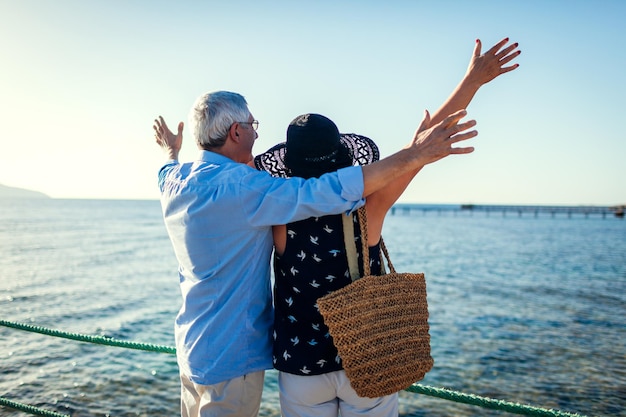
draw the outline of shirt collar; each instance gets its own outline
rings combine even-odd
[[[199,161],[200,160],[204,162],[220,164],[229,163],[236,163],[232,159],[217,153],[205,150],[201,150],[199,157]]]

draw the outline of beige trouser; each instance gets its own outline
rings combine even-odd
[[[313,376],[302,376],[279,372],[279,383],[281,412],[283,417],[337,417],[339,413],[344,417],[366,416],[371,417],[398,417],[398,393],[376,398],[368,398],[360,397],[352,388],[344,370]]]
[[[220,417],[224,416],[243,417],[256,417],[259,411],[264,381],[264,371],[259,371],[212,385],[201,385],[193,383],[188,377],[181,375],[181,417]]]

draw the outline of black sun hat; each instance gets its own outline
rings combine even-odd
[[[285,178],[295,176],[306,178],[318,177],[325,173],[353,165],[366,165],[378,160],[380,156],[378,148],[374,141],[367,137],[355,134],[340,134],[334,122],[324,116],[317,114],[305,114],[298,117],[291,122],[287,130],[287,141],[274,146],[267,151],[255,157],[254,161],[257,169],[269,172],[272,176]]]

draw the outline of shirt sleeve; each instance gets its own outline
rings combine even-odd
[[[331,214],[350,213],[362,206],[366,202],[362,196],[364,191],[363,176],[361,167],[348,167],[335,172],[326,174],[318,178],[304,179],[296,177],[285,179],[272,177],[266,173],[254,173],[244,178],[241,184],[248,191],[239,193],[242,198],[241,205],[251,226],[261,227],[288,223],[312,217],[318,217]]]
[[[362,167],[354,167],[344,168],[337,171],[338,180],[342,188],[342,197],[349,201],[360,201],[364,204],[365,200],[363,197],[364,189],[364,181]]]
[[[180,163],[176,160],[168,160],[165,165],[161,167],[158,173],[158,185],[160,192],[163,192],[164,188],[165,181],[168,174],[171,170],[172,169]]]

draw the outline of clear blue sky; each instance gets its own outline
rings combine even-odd
[[[298,114],[317,111],[335,120],[341,131],[361,133],[376,140],[384,157],[408,143],[426,108],[434,112],[465,73],[476,37],[487,47],[507,36],[521,44],[520,68],[483,87],[469,108],[469,117],[477,120],[479,136],[472,141],[477,150],[471,155],[453,156],[425,168],[401,198],[401,202],[434,203],[577,204],[606,205],[626,203],[626,137],[623,131],[626,59],[626,1],[336,1],[288,1],[0,0],[0,43],[1,47],[0,84],[1,127],[0,184],[40,191],[57,198],[157,198],[156,173],[165,158],[153,140],[152,121],[161,113],[172,126],[185,118],[195,98],[206,91],[233,90],[244,95],[260,125],[256,154],[283,140],[287,124]],[[187,128],[181,160],[192,160],[198,152]]]

